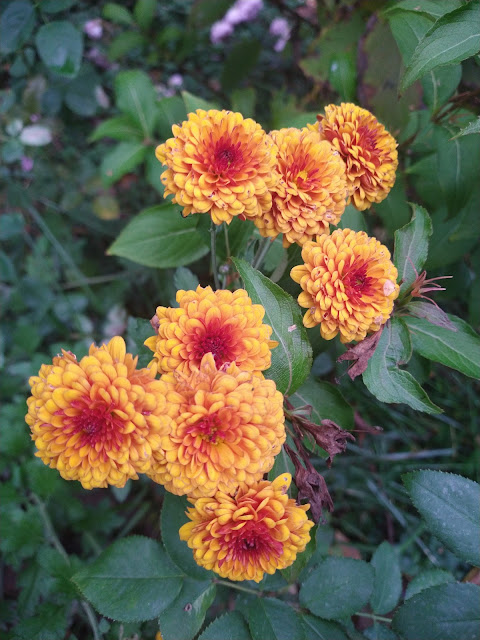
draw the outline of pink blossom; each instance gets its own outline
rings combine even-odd
[[[213,44],[218,44],[233,33],[233,26],[229,23],[223,20],[221,20],[214,23],[211,28],[210,33],[210,39]]]
[[[174,73],[168,80],[168,85],[173,88],[178,88],[182,86],[183,84],[183,76],[178,73]]]
[[[26,172],[30,172],[33,168],[34,164],[34,162],[33,158],[26,156],[22,156],[21,161],[21,167],[22,171]]]
[[[247,22],[256,18],[256,17],[263,7],[263,0],[237,0],[231,8],[227,12],[224,17],[225,21],[234,26],[242,22]]]
[[[270,34],[278,38],[274,45],[274,50],[277,52],[281,52],[285,47],[290,37],[290,27],[286,19],[278,17],[271,22],[269,30]]]
[[[83,28],[88,37],[94,40],[97,40],[101,38],[103,34],[103,29],[102,20],[99,18],[90,20],[85,23]]]
[[[284,39],[288,39],[290,35],[290,27],[286,19],[281,17],[276,17],[271,23],[269,29],[270,34]]]

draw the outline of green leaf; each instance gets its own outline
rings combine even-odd
[[[450,139],[454,140],[458,138],[466,135],[470,135],[476,133],[480,133],[480,116],[475,120],[473,121],[465,127],[456,135],[452,138]]]
[[[159,268],[166,268],[180,266],[193,262],[208,253],[209,248],[201,239],[196,232],[197,221],[196,216],[181,217],[179,207],[173,204],[168,203],[149,208],[138,214],[124,229],[107,251],[108,255],[115,255],[126,258],[143,265]]]
[[[83,64],[77,77],[69,82],[64,98],[67,106],[75,113],[82,116],[88,117],[95,114],[99,106],[96,95],[96,90],[100,85],[100,81],[98,76],[89,64]]]
[[[302,614],[301,619],[306,632],[306,638],[309,640],[348,640],[348,636],[344,632],[339,625],[333,622],[327,621],[308,614]]]
[[[137,0],[134,9],[134,14],[135,20],[142,30],[148,30],[152,25],[152,21],[154,18],[157,4],[157,0]]]
[[[309,377],[304,383],[294,394],[290,396],[290,402],[296,407],[307,405],[312,405],[311,420],[318,425],[324,419],[332,420],[345,429],[352,429],[354,426],[354,414],[353,409],[346,401],[337,387],[327,382],[319,382]]]
[[[459,475],[430,470],[421,470],[408,473],[402,477],[408,493],[413,503],[424,519],[428,527],[438,539],[463,561],[480,566],[480,547],[478,543],[478,533],[480,529],[480,486],[476,483]]]
[[[480,338],[468,324],[456,316],[448,315],[449,319],[456,331],[434,325],[422,318],[417,318],[406,316],[404,320],[410,332],[412,343],[415,350],[424,357],[455,369],[468,376],[476,379],[480,378]]]
[[[446,1],[430,0],[401,0],[401,1],[393,4],[393,7],[390,3],[382,12],[383,15],[389,18],[391,13],[395,13],[399,10],[410,11],[416,14],[425,14],[431,17],[435,21],[446,13],[462,5],[462,0],[450,0]]]
[[[181,91],[182,99],[183,99],[187,114],[195,111],[198,109],[202,109],[206,111],[218,108],[216,104],[205,100],[201,98],[186,91]]]
[[[287,603],[274,598],[257,598],[248,608],[248,623],[253,640],[305,640],[304,630],[300,618],[293,608]]]
[[[139,142],[143,139],[142,130],[128,115],[122,115],[106,120],[99,124],[89,138],[88,141],[93,142],[105,137],[108,137],[116,140],[128,142]]]
[[[411,580],[407,587],[405,594],[405,601],[424,590],[434,586],[447,583],[455,582],[455,579],[453,575],[447,571],[434,568],[436,569],[428,569],[421,572]]]
[[[356,94],[357,70],[356,69],[356,58],[352,52],[345,52],[339,51],[330,62],[328,79],[333,89],[338,93],[339,97],[342,101],[351,101],[355,100]]]
[[[438,128],[435,132],[434,141],[436,145],[438,178],[442,194],[447,204],[449,213],[453,216],[458,216],[461,209],[467,205],[474,190],[478,185],[477,170],[480,160],[480,146],[476,139],[468,136],[453,140],[450,139],[454,131],[450,128]],[[472,236],[472,230],[469,230],[468,235]]]
[[[183,581],[181,591],[177,597],[168,608],[163,611],[159,619],[159,624],[163,640],[192,640],[202,626],[207,611],[213,602],[216,592],[216,587],[210,580],[204,581],[199,581],[188,578]]]
[[[236,43],[230,51],[225,60],[220,80],[222,88],[227,94],[238,87],[249,75],[257,65],[258,60],[262,46],[258,39],[245,39]]]
[[[416,318],[423,318],[430,324],[448,329],[454,332],[458,331],[455,326],[450,320],[448,316],[439,306],[425,300],[414,301],[414,300],[408,303],[405,308],[408,312],[408,316],[412,316]]]
[[[371,560],[371,565],[373,566],[375,574],[374,586],[370,601],[374,613],[379,614],[384,614],[393,610],[398,603],[402,592],[402,582],[401,573],[398,555],[395,549],[385,540],[376,550]]]
[[[297,390],[309,375],[312,363],[312,350],[302,320],[300,309],[292,297],[266,277],[242,259],[234,258],[233,261],[244,283],[246,289],[253,302],[260,304],[265,308],[264,322],[270,325],[273,330],[271,340],[278,340],[279,344],[272,352],[272,366],[263,374],[268,378],[274,380],[278,389],[285,395],[291,394]]]
[[[127,324],[127,341],[128,351],[139,356],[138,366],[141,368],[146,367],[152,359],[153,353],[144,344],[145,340],[150,337],[155,333],[150,322],[146,319],[141,318],[129,317]]]
[[[454,583],[429,588],[411,598],[400,607],[393,619],[393,628],[406,640],[436,640],[445,639],[480,640],[480,587],[474,584],[466,584]]]
[[[185,267],[178,267],[175,272],[174,277],[173,275],[174,286],[177,291],[182,290],[195,290],[199,284],[198,277],[189,269]]]
[[[108,58],[112,61],[114,61],[130,53],[130,52],[147,44],[147,40],[142,34],[137,31],[128,31],[118,35],[111,43],[108,49]]]
[[[436,69],[430,72],[422,78],[423,96],[425,104],[435,113],[453,94],[457,88],[460,82],[462,74],[462,66],[459,64],[453,66]]]
[[[337,228],[345,229],[347,228],[356,231],[368,231],[366,223],[365,218],[362,212],[356,210],[353,205],[347,205],[339,223]]]
[[[35,11],[33,5],[27,0],[16,0],[9,4],[0,17],[0,52],[6,54],[11,53],[19,49],[29,38],[35,24]]]
[[[179,528],[189,521],[186,512],[190,504],[185,496],[177,496],[167,492],[165,495],[161,512],[161,523],[162,539],[167,553],[175,564],[188,576],[197,580],[204,581],[209,578],[213,578],[213,573],[199,566],[195,561],[191,550],[185,541],[180,540],[179,533]]]
[[[237,611],[232,611],[217,618],[208,626],[198,638],[198,640],[252,640],[249,631],[247,624],[241,614]]]
[[[369,640],[398,640],[398,636],[388,627],[375,621],[372,626],[365,630],[364,635]]]
[[[126,114],[140,127],[145,137],[149,138],[153,136],[157,115],[157,106],[155,90],[149,77],[145,72],[138,71],[122,71],[116,76],[115,83],[115,91],[117,107]]]
[[[187,112],[184,100],[179,96],[171,96],[173,97],[164,98],[158,102],[158,128],[160,133],[161,139],[166,139],[172,136],[172,125],[176,124],[180,125],[182,121],[187,120]]]
[[[122,6],[116,3],[107,3],[103,8],[102,14],[105,19],[114,22],[118,24],[123,24],[129,26],[133,25],[134,23],[132,15],[129,10]]]
[[[182,572],[172,564],[161,545],[151,539],[140,536],[130,536],[116,541],[96,559],[94,563],[74,575],[72,579],[84,595],[102,615],[124,622],[149,620],[155,618],[175,600],[182,586]]]
[[[300,590],[300,603],[309,609],[312,613],[328,620],[350,616],[363,607],[368,600],[372,591],[374,582],[374,572],[372,567],[364,561],[354,560],[350,558],[328,557],[313,570],[303,583]]]
[[[460,62],[476,54],[480,48],[480,27],[478,17],[478,7],[476,2],[470,2],[439,18],[420,41],[413,54],[412,59],[406,69],[401,82],[401,89],[405,90],[409,85],[436,67],[448,65]]]
[[[394,263],[398,270],[398,282],[403,281],[400,290],[400,296],[412,285],[417,276],[415,272],[420,273],[427,259],[429,238],[432,233],[432,226],[430,217],[424,208],[416,204],[412,204],[413,215],[411,221],[395,233]]]
[[[411,374],[398,368],[398,364],[406,364],[411,357],[412,349],[409,332],[403,320],[394,316],[385,326],[374,354],[370,359],[366,370],[363,374],[363,381],[371,393],[382,402],[393,403],[405,403],[417,410],[429,413],[440,413],[441,409],[432,403],[425,392]]]
[[[55,13],[67,10],[75,4],[78,0],[42,0],[41,4],[39,8],[44,12],[49,13]]]
[[[67,78],[73,78],[79,73],[83,52],[83,38],[82,33],[75,28],[70,22],[62,21],[54,21],[40,27],[35,38],[37,49],[40,57],[49,70],[60,76]]]
[[[384,225],[388,232],[389,236],[393,237],[396,230],[408,223],[410,219],[410,208],[407,201],[405,182],[402,174],[397,174],[396,180],[394,186],[385,200],[378,204],[374,204],[374,210],[380,217]]]
[[[20,621],[14,628],[14,637],[24,640],[28,640],[44,638],[50,640],[62,640],[65,636],[67,629],[67,617],[65,607],[49,603],[44,603],[36,608],[35,616]]]
[[[255,105],[257,97],[255,89],[252,87],[247,87],[245,88],[237,89],[232,92],[231,97],[232,110],[241,113],[245,117],[253,118],[255,115]]]
[[[107,187],[119,180],[122,176],[136,168],[142,162],[149,151],[152,152],[151,148],[147,147],[141,142],[120,142],[117,146],[104,157],[100,169],[103,182]]]
[[[19,507],[8,511],[2,514],[0,521],[0,548],[8,563],[17,566],[23,559],[31,557],[36,553],[38,548],[43,541],[43,527],[37,510],[34,506],[30,506],[25,510]]]

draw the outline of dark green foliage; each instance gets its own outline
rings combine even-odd
[[[90,2],[83,0],[6,0],[0,3],[0,49],[3,79],[0,95],[0,305],[3,313],[0,340],[0,549],[2,553],[2,594],[0,634],[8,640],[154,638],[159,628],[165,640],[408,640],[450,638],[478,640],[480,598],[474,566],[479,566],[478,433],[480,358],[479,228],[478,2],[405,0],[387,3],[317,2],[316,9],[292,0],[266,3],[256,19],[237,24],[232,36],[212,45],[209,28],[233,5],[233,0]],[[362,213],[348,205],[339,226],[367,232],[388,246],[399,272],[400,298],[363,376],[352,382],[337,359],[345,350],[337,340],[323,341],[317,328],[305,331],[297,300],[300,288],[288,275],[302,261],[300,246],[284,249],[278,237],[255,269],[250,266],[262,241],[252,222],[236,219],[215,234],[221,288],[245,287],[255,303],[263,304],[278,347],[272,351],[272,366],[266,373],[288,397],[291,412],[317,424],[330,419],[356,437],[328,468],[326,452],[304,437],[313,468],[324,477],[336,509],[312,530],[312,540],[291,566],[257,582],[232,583],[198,566],[177,531],[187,520],[188,500],[168,493],[144,476],[120,489],[84,491],[36,458],[25,418],[29,378],[64,348],[84,357],[90,345],[122,334],[143,368],[153,357],[142,342],[154,333],[149,321],[158,305],[176,307],[175,292],[213,284],[208,215],[181,216],[181,206],[163,200],[162,168],[154,151],[194,109],[228,108],[258,120],[266,130],[311,125],[325,105],[350,100],[372,111],[398,140],[399,164],[395,186],[385,200]],[[286,18],[292,32],[284,50],[276,53],[269,27],[274,18]],[[429,278],[452,274],[443,291],[414,291],[425,268]],[[296,470],[283,448],[267,478]],[[288,421],[287,445],[295,449],[296,428]]]

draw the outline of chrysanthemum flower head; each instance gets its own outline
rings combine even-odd
[[[32,396],[27,399],[28,409],[26,421],[30,426],[32,437],[38,450],[36,454],[45,464],[57,469],[65,480],[79,480],[84,488],[105,487],[109,484],[122,488],[129,478],[138,479],[137,473],[146,471],[150,467],[152,451],[159,446],[162,434],[168,433],[170,422],[166,400],[164,383],[155,379],[156,369],[136,369],[137,358],[127,353],[124,339],[115,336],[109,343],[98,347],[92,345],[87,356],[78,361],[72,353],[64,351],[61,356],[54,357],[52,365],[42,365],[38,375],[30,378]]]
[[[339,332],[342,343],[363,340],[368,333],[379,330],[391,315],[394,301],[398,297],[399,287],[396,283],[398,276],[397,270],[390,259],[390,251],[375,238],[368,237],[364,231],[356,232],[349,229],[337,229],[330,236],[324,235],[318,237],[316,241],[307,242],[302,248],[302,258],[305,264],[292,268],[291,278],[304,289],[298,298],[299,305],[308,309],[304,316],[303,322],[306,327],[320,326],[320,332],[323,338],[328,340],[334,338]]]
[[[195,561],[201,566],[231,580],[252,580],[259,582],[265,573],[272,574],[278,569],[286,568],[294,562],[297,554],[303,551],[310,539],[309,531],[313,524],[306,515],[309,505],[298,506],[286,493],[291,482],[291,474],[285,473],[278,477],[273,482],[263,481],[249,485],[243,483],[233,495],[218,491],[214,497],[198,498],[188,512],[189,522],[181,527],[180,536],[193,551]]]
[[[317,116],[318,121],[317,129],[323,139],[329,141],[340,154],[346,164],[346,173],[350,195],[354,205],[360,211],[367,209],[373,203],[378,203],[384,200],[395,183],[395,174],[398,164],[397,144],[394,138],[370,112],[351,103],[343,103],[339,106],[333,105],[325,106],[325,114]]]
[[[345,164],[339,153],[329,142],[319,140],[318,132],[288,128],[270,133],[279,150],[277,165],[282,180],[272,189],[273,200],[272,209],[260,216],[255,218],[254,222],[263,236],[275,236],[283,233],[283,243],[286,248],[293,243],[302,244],[313,237],[329,231],[329,224],[337,224],[346,206],[347,186],[345,171]]]
[[[165,195],[173,194],[173,201],[183,206],[183,216],[193,213],[210,213],[214,224],[230,223],[233,217],[241,214],[249,218],[259,215],[271,208],[271,195],[269,191],[280,178],[275,170],[277,150],[272,140],[253,119],[244,119],[240,113],[215,110],[206,111],[199,109],[194,113],[190,113],[181,126],[173,125],[172,130],[174,136],[156,149],[156,156],[167,168],[160,177],[165,187]]]
[[[163,375],[162,380],[167,387],[167,400],[173,408],[171,432],[161,438],[160,446],[153,454],[153,463],[148,475],[174,494],[196,497],[213,495],[216,491],[233,492],[240,482],[250,483],[260,479],[273,466],[274,456],[278,454],[285,439],[283,397],[273,381],[264,379],[263,375],[241,370],[234,364],[224,365],[218,368],[212,354],[208,353],[203,358],[199,368],[188,376],[177,372]]]
[[[179,308],[158,307],[151,324],[158,325],[157,334],[146,340],[145,345],[154,352],[154,357],[161,372],[178,371],[188,373],[199,366],[204,355],[211,352],[218,367],[225,363],[235,362],[240,368],[251,371],[262,371],[268,369],[271,363],[271,351],[278,343],[269,339],[273,329],[262,322],[266,310],[261,305],[252,303],[245,290],[239,289],[233,292],[226,290],[213,291],[211,287],[199,287],[194,291],[178,291],[176,297]]]

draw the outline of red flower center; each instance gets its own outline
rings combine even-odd
[[[238,560],[241,564],[245,566],[251,562],[258,562],[260,557],[264,557],[268,560],[272,557],[280,557],[283,552],[283,546],[281,542],[274,540],[268,528],[262,521],[258,523],[247,524],[239,530],[233,531],[229,530],[229,537],[228,544],[229,552],[225,558],[219,561],[219,567],[226,561],[233,561]]]
[[[372,294],[373,290],[372,286],[373,284],[373,278],[367,276],[367,264],[359,265],[358,266],[354,263],[349,271],[343,276],[343,280],[345,287],[345,291],[350,300],[356,302],[360,300],[364,296]]]
[[[215,327],[209,326],[206,330],[203,336],[199,337],[196,343],[195,354],[195,358],[200,361],[205,354],[212,353],[217,367],[219,367],[226,362],[230,362],[234,360],[232,340],[230,334],[226,331],[225,327]]]
[[[370,127],[366,125],[362,125],[357,128],[358,138],[358,145],[363,149],[369,151],[371,155],[370,160],[373,162],[377,162],[379,153],[377,147],[377,134],[375,130]]]
[[[221,422],[217,413],[215,413],[205,417],[186,429],[186,433],[190,434],[194,437],[199,436],[203,439],[213,444],[217,444],[219,439],[224,439],[226,434],[222,426]]]
[[[79,413],[71,418],[74,433],[83,433],[82,444],[87,444],[92,446],[97,442],[108,442],[110,447],[120,446],[120,442],[117,442],[121,427],[121,422],[112,412],[113,407],[97,401],[88,406],[85,401],[79,400],[71,404],[80,409]]]
[[[212,171],[219,175],[225,174],[225,173],[229,174],[237,170],[238,165],[242,158],[242,154],[240,148],[240,143],[233,144],[231,140],[220,139],[217,143],[213,156]]]

